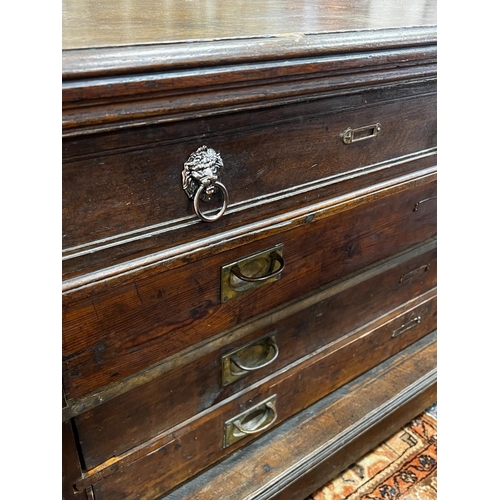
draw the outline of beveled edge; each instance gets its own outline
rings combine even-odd
[[[258,38],[229,39],[209,41],[173,43],[80,49],[68,49],[62,51],[62,79],[66,80],[141,73],[152,71],[234,64],[317,56],[349,52],[437,44],[437,25],[425,26],[350,31],[316,34],[292,34],[288,36],[273,36]]]

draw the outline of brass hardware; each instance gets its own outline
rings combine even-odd
[[[224,387],[254,371],[256,371],[269,365],[276,360],[279,354],[279,349],[276,340],[275,332],[248,343],[243,346],[222,356],[221,361],[221,382]]]
[[[187,196],[193,200],[193,204],[196,215],[203,221],[208,222],[213,222],[221,218],[227,208],[229,196],[226,188],[219,180],[220,173],[223,168],[223,163],[220,154],[211,149],[206,146],[202,146],[190,155],[188,159],[184,164],[184,168],[182,174],[182,182],[183,188]],[[207,215],[203,213],[200,208],[200,201],[209,202],[218,190],[222,195],[223,205],[215,215]]]
[[[413,328],[418,325],[421,321],[421,317],[419,316],[410,320],[408,323],[404,324],[400,327],[393,331],[392,338],[396,337]]]
[[[381,131],[381,127],[380,123],[370,125],[354,129],[348,128],[341,134],[344,144],[350,144],[376,137]]]
[[[413,211],[417,211],[419,206],[423,203],[427,202],[428,201],[437,199],[437,196],[433,197],[431,197],[420,201],[416,203],[415,204],[413,210]]]
[[[276,400],[277,396],[273,395],[259,404],[225,422],[224,427],[224,442],[223,447],[225,448],[233,444],[247,436],[259,433],[267,429],[273,425],[277,419]]]
[[[283,257],[283,245],[279,244],[272,248],[249,256],[241,260],[226,265],[221,268],[221,302],[223,303],[244,293],[266,284],[269,284],[281,278],[281,272],[283,271],[285,264]]]
[[[407,281],[429,270],[430,266],[430,264],[426,264],[405,274],[400,277],[399,282],[400,283]]]

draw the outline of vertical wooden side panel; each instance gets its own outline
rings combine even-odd
[[[77,480],[81,478],[82,476],[79,457],[72,428],[70,421],[65,421],[62,426],[62,496],[63,500],[88,500],[88,497],[85,491],[78,492],[73,486]]]

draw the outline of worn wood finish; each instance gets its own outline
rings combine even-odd
[[[65,297],[63,317],[64,382],[68,397],[79,397],[105,384],[115,381],[237,324],[322,285],[435,235],[436,186],[434,173],[370,195],[365,200],[358,196],[356,203],[337,206],[334,213],[322,218],[319,212],[292,232],[280,225],[277,234],[262,241],[250,241],[253,235],[246,235],[244,241],[249,243],[242,249],[235,249],[162,273],[158,268],[156,274],[78,301],[72,301],[71,294]],[[224,304],[219,303],[221,266],[275,245],[283,242],[286,267],[280,280]],[[413,207],[421,200],[429,200],[415,212]]]
[[[93,276],[113,275],[118,268],[129,271],[142,267],[141,263],[147,261],[150,265],[154,260],[161,261],[168,255],[182,254],[188,249],[191,254],[206,248],[207,244],[212,246],[241,234],[242,224],[247,226],[253,222],[260,226],[263,219],[272,214],[274,218],[282,215],[287,216],[292,210],[296,213],[298,207],[303,207],[302,213],[312,201],[329,200],[333,191],[337,197],[348,196],[353,191],[358,192],[378,183],[387,182],[403,174],[410,174],[436,166],[436,149],[431,149],[366,167],[344,174],[334,175],[328,180],[324,180],[281,192],[267,198],[250,200],[237,207],[229,207],[224,217],[212,225],[203,223],[193,216],[177,221],[167,222],[113,238],[105,239],[86,245],[63,251],[63,266],[64,286],[66,290],[77,288],[79,283],[92,281]],[[106,272],[101,266],[109,266]]]
[[[83,476],[80,463],[77,446],[75,442],[76,438],[73,431],[71,421],[67,421],[62,423],[62,495],[64,499],[74,498],[76,500],[88,500],[87,496],[84,490],[77,491],[74,486]]]
[[[358,330],[334,343],[323,348],[256,384],[207,411],[153,440],[131,451],[108,467],[100,467],[82,482],[79,487],[97,481],[93,486],[97,497],[99,492],[104,495],[112,493],[117,499],[132,498],[140,492],[144,500],[155,498],[254,438],[249,436],[228,448],[222,448],[224,422],[272,395],[277,394],[277,423],[281,422],[377,364],[388,358],[433,330],[436,325],[436,299],[431,296],[413,302],[413,307],[403,306],[396,318],[382,317],[373,324]],[[393,338],[393,332],[416,316],[421,316],[421,322],[401,335]]]
[[[257,0],[250,6],[240,0],[127,1],[63,0],[62,103],[63,217],[63,499],[134,500],[234,498],[300,500],[325,479],[329,465],[347,465],[384,435],[383,422],[390,426],[420,410],[435,392],[435,334],[427,334],[436,327],[436,2],[420,0],[350,2]],[[199,222],[181,186],[182,164],[202,143],[221,152],[225,167],[221,180],[229,190],[229,206],[223,218],[212,224]],[[220,267],[270,248],[282,243],[285,267],[278,280],[226,302],[220,297]],[[220,356],[275,329],[281,353],[272,364],[222,389],[220,378]],[[224,422],[273,394],[277,396],[278,420],[268,432],[221,449]],[[340,137],[342,131],[378,123],[382,126],[378,137],[346,146]]]
[[[314,304],[280,320],[276,319],[270,324],[199,358],[187,365],[173,370],[145,385],[140,386],[107,403],[85,413],[75,419],[86,467],[92,468],[112,457],[118,455],[223,400],[307,354],[359,327],[418,295],[436,286],[436,248],[395,265],[387,271],[355,283],[351,287],[335,284],[329,298],[324,289],[316,301],[313,296],[307,299]],[[220,360],[222,355],[263,336],[275,331],[280,353],[275,362],[268,366],[250,374],[226,387],[222,386],[220,379]],[[278,317],[274,311],[269,316]]]
[[[63,420],[80,415],[84,412],[103,404],[134,389],[150,382],[172,371],[198,362],[199,358],[219,350],[230,344],[241,343],[243,338],[253,335],[258,330],[271,329],[274,323],[281,321],[339,293],[352,287],[356,287],[364,282],[391,272],[392,268],[409,263],[405,271],[400,278],[402,284],[410,280],[420,280],[427,271],[434,272],[432,267],[428,268],[415,268],[413,262],[419,260],[423,255],[434,252],[436,248],[436,239],[432,238],[400,253],[368,266],[362,270],[349,274],[300,297],[295,300],[281,305],[273,309],[272,313],[258,315],[193,346],[189,347],[170,357],[131,375],[118,383],[113,383],[103,387],[81,398],[67,400],[63,400]]]
[[[241,117],[207,120],[200,124],[191,124],[200,130],[196,135],[180,139],[176,125],[164,128],[165,136],[173,139],[104,155],[98,154],[101,144],[95,142],[95,153],[82,159],[65,162],[63,172],[63,243],[66,259],[82,255],[86,260],[101,247],[115,246],[115,254],[107,257],[122,257],[137,249],[152,251],[146,245],[148,232],[164,233],[164,239],[173,242],[177,239],[176,232],[185,233],[188,225],[203,226],[194,213],[192,203],[183,191],[181,175],[184,163],[199,146],[206,145],[220,152],[225,165],[222,174],[222,181],[230,193],[230,205],[226,217],[235,220],[214,226],[218,231],[275,213],[283,198],[292,196],[305,189],[311,192],[326,183],[336,185],[341,178],[352,178],[361,169],[418,151],[428,150],[436,147],[436,96],[432,94],[339,111],[335,100],[321,101],[321,106],[304,104],[286,108],[295,115],[286,121],[255,121],[251,115],[245,114],[245,124],[241,129]],[[343,143],[341,135],[348,127],[354,128],[380,122],[383,131],[376,138],[349,145]],[[140,242],[127,251],[119,242],[133,239]],[[266,211],[254,209],[266,203]],[[348,182],[344,189],[353,189]]]
[[[423,0],[389,3],[383,0],[363,0],[358,2],[354,11],[349,1],[342,0],[332,4],[326,0],[300,0],[291,4],[283,0],[272,1],[256,0],[251,5],[242,0],[236,0],[230,3],[207,0],[183,1],[168,0],[160,3],[153,0],[103,3],[96,0],[64,0],[62,5],[63,35],[63,49],[75,49],[105,47],[115,47],[120,45],[157,44],[196,40],[210,40],[228,38],[269,37],[287,34],[295,37],[313,33],[353,30],[368,30],[433,25],[436,21],[436,6]]]
[[[394,434],[411,420],[437,401],[437,385],[435,372],[432,378],[433,383],[404,404],[399,404],[398,408],[384,418],[379,417],[376,423],[371,426],[366,432],[362,433],[340,450],[336,450],[328,457],[306,470],[302,470],[303,474],[299,479],[295,473],[295,480],[283,485],[279,492],[270,496],[263,494],[259,499],[270,498],[277,500],[304,500],[307,495],[321,487],[325,484],[325,478],[334,478],[347,468],[373,449],[377,445]]]
[[[324,71],[320,68],[314,68],[318,73],[315,79],[293,75],[284,77],[274,74],[272,78],[262,78],[259,71],[250,84],[243,73],[242,81],[235,84],[231,82],[216,86],[206,86],[207,78],[199,82],[190,82],[193,88],[175,89],[171,83],[178,75],[165,75],[161,81],[150,81],[151,77],[142,77],[136,82],[125,81],[125,95],[103,97],[109,92],[100,88],[105,81],[88,89],[74,88],[66,83],[64,97],[69,100],[63,106],[63,137],[74,137],[85,134],[173,122],[207,116],[219,115],[244,110],[248,111],[304,101],[365,91],[373,87],[403,85],[409,81],[423,83],[435,81],[436,72],[435,53],[428,54],[423,49],[419,55],[428,57],[423,61],[417,61],[413,68],[408,62],[401,65],[396,62],[373,66],[373,71],[359,71],[359,75],[347,69]],[[409,54],[394,54],[392,59],[415,59],[415,52]],[[365,54],[366,64],[372,63],[373,55]],[[180,91],[185,92],[190,97],[177,97]],[[133,87],[138,87],[138,93],[133,92]],[[332,61],[331,66],[337,66],[336,61]],[[77,95],[86,95],[85,100]],[[119,92],[112,86],[113,92]],[[153,87],[156,93],[150,92]],[[101,90],[104,96],[99,96]]]
[[[244,449],[223,461],[178,489],[162,496],[160,500],[215,500],[232,496],[251,500],[302,500],[315,490],[395,432],[416,415],[435,402],[437,397],[436,374],[433,363],[436,358],[435,344],[430,344],[424,338],[393,359],[389,360],[328,396],[309,408],[269,432],[265,439],[256,440]]]

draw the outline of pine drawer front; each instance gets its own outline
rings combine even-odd
[[[162,375],[76,417],[75,422],[86,467],[93,468],[114,456],[118,456],[204,410],[230,397],[254,383],[294,362],[394,308],[396,304],[403,303],[435,287],[437,258],[436,241],[432,240],[401,255],[349,276],[302,299],[280,307],[255,322],[227,333],[215,342],[216,349]],[[235,365],[231,353],[237,353],[236,363],[252,364],[253,370],[243,371]],[[206,345],[203,352],[211,349]],[[243,334],[250,329],[251,334]]]
[[[319,196],[325,198],[344,179],[345,189],[358,185],[373,170],[382,175],[391,170],[384,162],[436,148],[436,89],[428,84],[401,97],[401,90],[372,91],[365,94],[297,104],[276,109],[242,113],[184,123],[177,123],[135,132],[124,132],[113,139],[108,136],[68,140],[65,144],[63,170],[63,265],[66,273],[77,273],[92,265],[99,267],[112,261],[131,257],[171,246],[177,242],[190,241],[278,213],[286,206],[304,205]],[[215,223],[202,223],[195,213],[192,200],[184,193],[182,176],[185,162],[202,145],[220,154],[224,167],[218,172],[219,180],[227,189],[229,204],[224,215]],[[212,203],[198,202],[201,212],[222,207],[222,192],[219,188]],[[404,161],[395,165],[399,170],[410,169],[413,165]]]
[[[230,243],[231,249],[212,247],[204,248],[205,256],[196,261],[192,255],[181,255],[172,260],[95,283],[63,295],[63,380],[68,399],[80,397],[104,385],[117,381],[253,317],[364,267],[433,237],[436,233],[436,176],[433,168],[424,175],[408,176],[389,186],[375,186],[363,194],[358,193],[330,205],[317,205],[287,220],[279,219],[263,231],[250,232]],[[221,297],[221,267],[283,244],[284,269],[279,279],[226,302]]]
[[[339,387],[433,331],[436,327],[436,299],[434,291],[430,291],[371,323],[316,351],[309,356],[250,387],[230,400],[222,403],[171,430],[115,459],[93,471],[76,486],[78,490],[92,484],[96,500],[112,498],[117,500],[128,499],[155,500],[180,483],[257,437],[265,438],[265,431],[271,428],[320,399]],[[242,429],[255,431],[228,445],[227,428],[237,416]],[[264,423],[265,429],[250,429],[247,423],[250,417]]]

